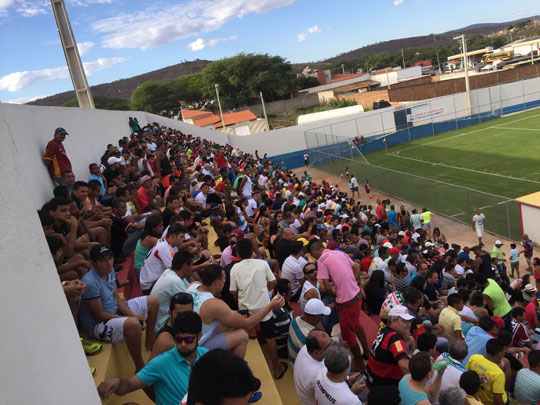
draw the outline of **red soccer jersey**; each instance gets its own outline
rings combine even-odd
[[[397,386],[400,380],[404,375],[397,362],[403,358],[408,358],[406,344],[402,336],[398,332],[388,327],[384,327],[380,332],[374,341],[371,349],[366,371],[368,377],[367,381],[370,386],[377,385],[392,385]]]
[[[62,172],[66,170],[73,170],[69,159],[66,154],[63,144],[54,139],[49,141],[47,145],[45,154],[43,159],[50,160],[52,164],[49,169],[50,172],[53,177],[61,177]]]

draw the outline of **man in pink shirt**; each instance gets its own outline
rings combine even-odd
[[[311,251],[313,256],[318,259],[318,278],[323,287],[324,291],[332,294],[335,298],[336,308],[339,312],[339,321],[341,330],[342,338],[348,345],[354,357],[354,360],[352,369],[356,371],[363,371],[365,367],[362,360],[362,356],[358,342],[360,340],[363,350],[364,358],[369,357],[369,348],[364,330],[360,323],[360,315],[362,300],[362,291],[359,286],[360,280],[360,266],[351,260],[347,254],[342,251],[334,250],[323,250],[322,244]],[[333,280],[334,288],[331,287],[329,279]]]

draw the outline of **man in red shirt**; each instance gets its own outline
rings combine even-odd
[[[138,188],[136,201],[139,206],[141,213],[150,212],[155,206],[154,198],[156,195],[156,188],[153,181],[151,177],[146,175],[141,178],[142,185]]]
[[[64,184],[61,175],[65,170],[71,171],[72,169],[71,163],[66,154],[64,147],[62,143],[65,139],[66,135],[68,135],[67,131],[63,128],[59,127],[54,131],[54,139],[48,142],[45,153],[43,158],[51,176],[57,184]]]
[[[407,353],[406,340],[409,340],[410,334],[411,323],[414,318],[408,311],[407,308],[401,305],[397,305],[392,308],[388,315],[388,322],[386,327],[382,329],[375,339],[371,349],[366,371],[367,377],[366,384],[370,387],[377,385],[390,385],[397,386],[402,377],[408,373],[409,357]]]

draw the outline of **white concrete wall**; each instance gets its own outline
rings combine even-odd
[[[41,227],[30,190],[41,186],[33,181],[31,168],[35,165],[33,152],[39,148],[39,135],[49,123],[40,115],[41,122],[32,120],[23,132],[3,115],[0,121],[0,132],[2,143],[0,150],[0,169],[2,184],[0,191],[0,219],[2,226],[0,233],[0,254],[2,258],[2,268],[0,272],[0,317],[2,324],[0,343],[0,375],[1,383],[0,404],[33,404],[52,405],[63,404],[94,405],[100,402],[79,337]],[[20,149],[19,144],[23,144],[25,149]],[[19,112],[29,107],[22,107]],[[30,120],[30,115],[23,115]]]
[[[523,233],[528,235],[531,240],[536,243],[540,243],[540,227],[537,226],[540,222],[540,207],[535,207],[523,204],[520,204],[521,208],[521,218],[523,226]]]

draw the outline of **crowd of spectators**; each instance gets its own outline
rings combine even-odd
[[[466,248],[447,241],[427,208],[409,211],[379,198],[372,207],[369,181],[361,194],[355,175],[346,170],[350,191],[324,181],[317,185],[305,170],[303,177],[262,157],[154,124],[143,127],[130,118],[131,135],[107,146],[101,159],[89,165],[88,179],[76,179],[62,142],[68,134],[64,128],[57,128],[43,158],[56,184],[53,197],[37,212],[76,324],[95,342],[126,343],[137,373],[128,379],[114,378],[101,383],[98,390],[103,399],[141,389],[158,404],[215,404],[256,402],[261,396],[260,383],[243,360],[250,338],[262,337],[268,346],[273,377],[280,380],[292,365],[296,391],[302,404],[354,404],[369,403],[502,405],[511,400],[533,404],[540,403],[540,352],[536,346],[540,337],[540,259],[532,257],[532,244],[525,234],[522,252],[512,243],[507,262],[502,241],[496,241],[491,253],[485,250],[478,229],[478,220],[487,220],[478,209],[476,229],[480,244]],[[362,310],[381,323],[374,341],[368,341],[360,315]],[[115,274],[132,254],[135,280],[118,280]],[[125,300],[118,290],[128,282],[139,283],[143,295]],[[98,353],[102,345],[81,338],[86,354]],[[519,278],[519,254],[528,260],[524,277]],[[142,354],[143,335],[151,359],[145,364]],[[512,280],[507,274],[506,263],[510,264]],[[371,202],[362,204],[361,195]]]

